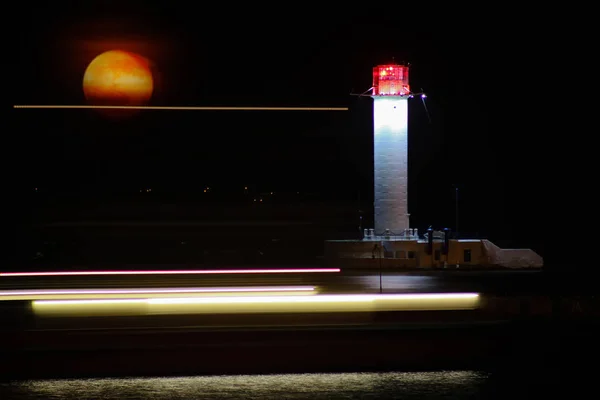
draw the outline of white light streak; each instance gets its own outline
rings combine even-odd
[[[25,300],[48,299],[57,300],[66,298],[79,299],[94,297],[101,299],[111,296],[122,296],[127,298],[154,297],[165,297],[162,295],[187,294],[203,294],[218,293],[222,294],[233,293],[264,293],[299,292],[306,293],[315,291],[315,286],[287,286],[253,287],[216,287],[194,288],[143,288],[121,289],[47,289],[17,290],[0,290],[0,301],[15,300]]]
[[[331,273],[340,272],[340,268],[298,268],[296,269],[254,269],[232,270],[157,270],[124,271],[70,271],[36,272],[10,272],[0,273],[0,277],[16,277],[21,276],[25,277],[44,276],[76,276],[115,275],[183,275],[187,274],[191,275],[198,274],[270,274],[297,273]]]

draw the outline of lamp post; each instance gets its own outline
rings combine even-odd
[[[458,202],[459,190],[457,185],[455,185],[455,225],[456,239],[459,239],[459,213]]]
[[[380,247],[379,254],[379,286],[380,294],[382,294],[383,293],[382,288],[382,253],[381,255],[382,250]]]
[[[381,246],[376,243],[375,244],[372,251],[372,257],[374,260],[376,256],[375,252],[379,253],[378,254],[379,272],[379,292],[381,295],[382,291],[382,259],[381,255],[382,247],[382,242],[380,242]]]

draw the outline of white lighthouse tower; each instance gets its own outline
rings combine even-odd
[[[410,228],[408,208],[408,137],[407,133],[408,117],[407,99],[411,96],[408,81],[408,65],[388,64],[374,67],[373,72],[373,86],[372,90],[374,131],[374,234],[379,235],[387,234],[396,235],[402,235]]]

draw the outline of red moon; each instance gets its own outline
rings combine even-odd
[[[120,50],[110,50],[95,57],[88,66],[83,76],[83,91],[88,102],[94,105],[127,106],[142,106],[148,103],[152,95],[154,86],[152,74],[148,60],[137,54]]]

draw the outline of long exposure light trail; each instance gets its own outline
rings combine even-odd
[[[267,297],[259,298],[236,297],[230,298],[184,298],[162,299],[149,299],[148,304],[185,304],[234,303],[261,303],[292,302],[296,303],[301,302],[317,303],[330,302],[370,302],[378,300],[436,300],[475,299],[479,295],[475,293],[446,293],[420,294],[334,294],[314,296],[307,298],[292,298],[288,296]]]
[[[20,290],[0,290],[0,301],[21,300],[32,300],[49,299],[56,300],[73,299],[77,300],[84,299],[107,299],[112,298],[127,299],[132,298],[139,299],[169,297],[177,296],[182,294],[189,295],[230,295],[234,293],[239,295],[241,293],[249,295],[269,295],[287,293],[293,292],[295,294],[315,294],[315,286],[282,286],[260,287],[250,286],[248,287],[212,287],[190,288],[143,288],[121,289],[42,289]]]
[[[104,109],[127,110],[164,110],[187,111],[348,111],[348,107],[208,107],[186,106],[111,106],[89,105],[12,105],[16,109]]]
[[[132,299],[70,300],[36,300],[32,302],[32,307],[36,315],[45,316],[78,316],[101,315],[109,316],[130,315],[214,314],[299,313],[340,312],[414,311],[435,310],[471,310],[479,307],[479,293],[424,293],[422,294],[329,294],[309,296],[296,296],[284,295],[272,296],[192,297]]]
[[[273,274],[296,273],[333,273],[340,272],[340,268],[297,268],[295,269],[263,269],[209,270],[143,270],[137,271],[133,270],[119,271],[61,271],[27,272],[8,272],[0,273],[0,277],[10,277],[63,276],[71,276],[120,275],[185,275],[212,274],[216,275],[221,274]]]

